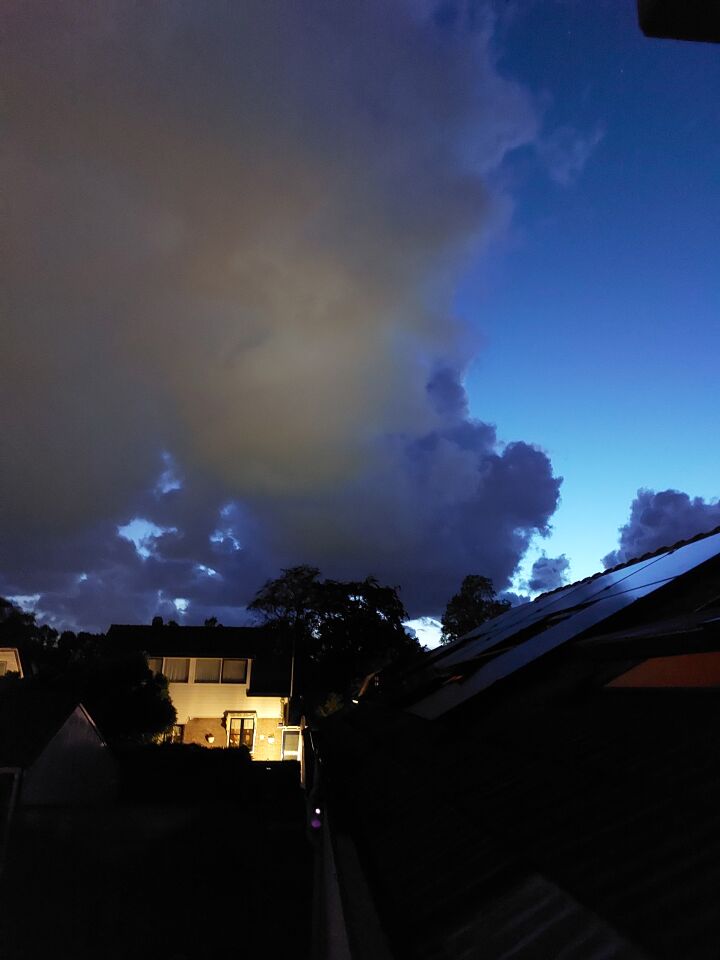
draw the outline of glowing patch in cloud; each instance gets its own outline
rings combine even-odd
[[[242,549],[242,545],[234,534],[231,528],[223,530],[218,528],[208,537],[212,544],[229,545],[234,552]]]
[[[41,595],[38,593],[30,595],[19,595],[9,596],[8,599],[25,613],[31,613],[35,611]]]
[[[438,646],[440,643],[442,628],[441,622],[436,619],[431,617],[421,617],[417,619],[406,621],[403,625],[413,631],[421,644],[432,649]]]
[[[204,564],[195,564],[195,571],[208,577],[218,577],[219,575],[218,571],[213,568],[208,566]]]
[[[173,603],[178,613],[182,616],[186,613],[190,605],[190,601],[186,598],[177,597],[179,598],[174,598]]]
[[[177,533],[177,527],[161,527],[144,518],[135,518],[127,524],[117,527],[118,536],[132,543],[141,559],[147,559],[155,553],[155,540],[168,533]]]
[[[177,466],[171,454],[166,451],[162,452],[162,458],[165,468],[158,479],[155,488],[155,493],[156,497],[160,497],[176,490],[182,489],[183,483],[178,475]]]

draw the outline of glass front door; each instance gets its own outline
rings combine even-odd
[[[254,743],[255,721],[254,717],[230,717],[229,740],[229,746],[234,747],[245,746],[252,752]]]

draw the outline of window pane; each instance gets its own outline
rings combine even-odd
[[[247,669],[247,660],[243,659],[231,659],[223,661],[222,672],[222,683],[241,683],[246,681]]]
[[[220,659],[200,659],[196,661],[195,674],[195,683],[218,683],[220,679]]]
[[[162,670],[163,662],[162,657],[148,657],[147,663],[150,670],[153,674],[161,674]]]
[[[297,754],[299,747],[299,738],[300,736],[299,731],[284,731],[283,740],[283,753],[293,753]]]
[[[169,682],[187,682],[189,671],[189,658],[166,658],[164,672]]]

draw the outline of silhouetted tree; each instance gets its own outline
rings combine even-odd
[[[447,643],[459,638],[480,625],[506,611],[511,606],[510,602],[498,600],[490,578],[478,575],[468,575],[463,580],[460,589],[448,603],[442,618],[442,631],[441,642]]]
[[[390,664],[417,656],[421,648],[416,638],[409,635],[402,623],[408,617],[395,588],[382,586],[372,576],[360,581],[320,580],[319,569],[307,565],[284,569],[282,576],[265,584],[250,605],[250,609],[261,614],[274,631],[278,644],[290,652],[291,646],[295,650],[297,691],[301,693],[309,706],[338,704],[355,695],[365,676]]]
[[[66,631],[59,635],[54,629],[37,623],[34,615],[20,610],[8,601],[0,598],[0,645],[17,646],[20,650],[26,675],[19,683],[22,687],[44,688],[54,691],[65,691],[73,698],[85,705],[105,736],[111,740],[145,741],[166,730],[175,722],[176,714],[168,694],[167,683],[164,677],[152,674],[142,653],[111,646],[103,635]]]

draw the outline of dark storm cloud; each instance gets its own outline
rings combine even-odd
[[[567,582],[570,563],[564,554],[554,558],[543,555],[536,560],[533,564],[528,584],[529,590],[537,592],[543,592],[553,590]]]
[[[602,562],[606,568],[660,548],[708,531],[720,525],[720,502],[713,500],[707,501],[700,497],[691,498],[688,494],[677,490],[654,491],[647,489],[640,489],[632,503],[628,522],[619,529],[619,547],[604,557]]]
[[[458,271],[484,240],[505,200],[488,186],[509,151],[537,138],[538,111],[525,90],[497,70],[487,12],[480,4],[458,5],[435,21],[433,5],[416,2],[340,4],[332,0],[148,4],[8,2],[4,11],[3,57],[7,119],[1,167],[7,200],[3,216],[14,243],[1,265],[5,304],[0,410],[0,566],[3,592],[41,595],[45,610],[89,624],[145,617],[169,596],[191,598],[191,610],[239,610],[260,581],[288,562],[315,562],[329,575],[374,573],[406,588],[406,600],[420,612],[436,612],[469,570],[483,570],[502,589],[534,533],[544,531],[557,502],[558,482],[545,455],[527,443],[498,444],[493,427],[467,418],[467,401],[456,373],[470,362],[475,335],[448,312]],[[169,529],[145,560],[115,530],[138,517]],[[162,449],[176,456],[184,487],[158,497]],[[232,520],[236,534],[210,539]]]

